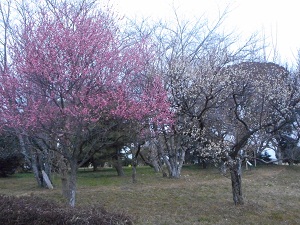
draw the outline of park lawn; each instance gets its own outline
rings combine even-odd
[[[154,173],[150,167],[137,167],[138,182],[134,184],[131,180],[131,168],[125,168],[125,177],[117,177],[115,172],[112,168],[100,169],[95,172],[87,170],[79,170],[78,178],[77,205],[88,207],[94,204],[103,205],[106,209],[116,212],[123,212],[133,218],[135,224],[142,225],[152,224],[159,225],[188,224],[218,224],[223,225],[230,224],[300,224],[300,166],[285,166],[269,165],[256,168],[243,172],[243,191],[246,205],[240,206],[234,206],[231,191],[231,180],[219,174],[216,168],[200,169],[195,166],[184,167],[181,178],[175,179],[163,178],[161,174]],[[46,199],[52,199],[64,205],[64,200],[61,196],[59,179],[54,175],[55,190],[50,190],[38,188],[32,174],[20,173],[8,178],[0,178],[0,194],[21,196],[25,195],[42,197]]]

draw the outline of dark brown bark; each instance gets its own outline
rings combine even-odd
[[[116,169],[118,176],[125,176],[124,170],[123,170],[121,158],[120,160],[118,156],[118,159],[113,163],[113,167]]]
[[[136,171],[137,161],[138,160],[134,159],[132,161],[132,181],[133,183],[137,183],[137,180],[136,173],[137,175]]]
[[[42,174],[41,171],[41,166],[40,166],[38,158],[37,153],[33,153],[31,156],[31,162],[32,170],[36,179],[37,182],[40,187],[44,187]]]
[[[62,188],[62,195],[67,199],[71,198],[70,197],[69,194],[69,184],[68,169],[68,165],[63,158],[61,158],[59,164],[59,172],[61,180]]]
[[[241,167],[241,160],[239,159],[234,159],[236,160],[231,160],[231,162],[229,164],[230,173],[231,177],[232,187],[233,200],[235,205],[243,205],[244,203],[244,201],[242,191],[242,185],[241,172],[242,174]]]
[[[125,176],[125,174],[123,169],[123,165],[120,151],[120,146],[115,146],[115,153],[112,158],[112,166],[116,169],[118,176]]]

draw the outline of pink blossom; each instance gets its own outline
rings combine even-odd
[[[71,24],[66,23],[62,20],[44,13],[38,20],[28,22],[20,31],[20,41],[15,43],[12,48],[12,57],[13,63],[10,72],[1,76],[1,93],[3,124],[30,129],[41,129],[44,125],[55,124],[59,121],[68,121],[68,127],[65,123],[65,129],[76,126],[80,123],[88,125],[105,118],[122,118],[127,120],[150,121],[162,124],[171,122],[170,106],[162,83],[159,76],[155,75],[151,77],[145,74],[147,63],[152,57],[151,45],[145,40],[134,44],[125,43],[120,38],[118,30],[110,16],[105,14],[97,15],[73,15]]]

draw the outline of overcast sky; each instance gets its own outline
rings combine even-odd
[[[139,17],[166,18],[172,17],[172,4],[177,8],[181,16],[185,19],[191,18],[191,20],[204,14],[211,21],[215,20],[218,16],[219,12],[224,10],[229,4],[230,11],[224,25],[231,29],[235,29],[237,33],[241,33],[246,36],[257,31],[262,32],[263,31],[269,42],[276,45],[282,62],[286,62],[290,65],[295,62],[295,58],[297,54],[297,50],[300,49],[300,0],[112,0],[110,1],[119,13],[131,17],[135,16]]]

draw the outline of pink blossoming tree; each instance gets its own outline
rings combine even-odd
[[[147,66],[152,60],[153,55],[150,43],[146,39],[138,43],[122,39],[112,13],[92,10],[90,6],[83,4],[79,7],[68,3],[64,3],[49,10],[49,8],[40,8],[34,19],[28,20],[18,28],[18,37],[12,47],[12,65],[9,72],[1,75],[2,90],[2,124],[17,128],[21,128],[24,132],[32,134],[41,139],[50,148],[61,154],[65,167],[70,169],[63,185],[66,189],[65,194],[71,206],[75,206],[76,178],[79,156],[84,154],[84,159],[88,159],[97,149],[100,142],[114,125],[114,121],[137,121],[146,125],[153,123],[164,124],[170,122],[171,116],[166,94],[159,77],[148,71]]]

